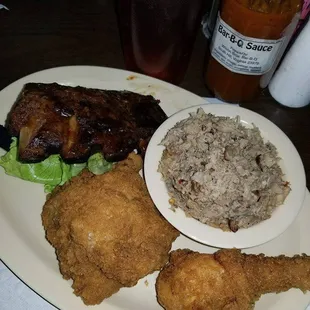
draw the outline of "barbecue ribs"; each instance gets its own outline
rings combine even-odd
[[[85,161],[93,152],[102,152],[107,161],[118,161],[126,158],[128,154],[135,149],[143,153],[150,138],[157,128],[167,117],[154,98],[127,91],[104,90],[65,86],[54,83],[50,84],[30,83],[25,85],[7,117],[6,126],[10,134],[19,138],[19,160],[23,162],[35,162],[43,160],[52,154],[59,153],[64,160],[74,162]]]

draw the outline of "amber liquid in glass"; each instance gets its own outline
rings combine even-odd
[[[196,35],[203,15],[206,1],[204,0],[117,0],[117,9],[121,39],[126,69],[142,73],[167,81],[177,84],[181,82],[187,69]]]

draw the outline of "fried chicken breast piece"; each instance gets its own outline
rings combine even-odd
[[[242,254],[240,250],[234,249],[229,250],[220,250],[213,254],[203,254],[186,250],[179,250],[171,252],[169,263],[163,268],[158,277],[156,283],[157,297],[160,304],[167,310],[190,310],[194,309],[223,310],[246,310],[253,309],[255,302],[259,299],[262,294],[274,292],[277,293],[289,290],[291,288],[297,288],[303,291],[310,290],[310,256],[302,255],[297,255],[293,257],[287,257],[283,255],[276,257],[267,257],[263,254],[257,255],[252,255]]]
[[[117,291],[124,286],[129,287],[135,285],[139,279],[156,270],[160,270],[168,260],[168,256],[172,243],[179,234],[159,213],[153,204],[139,171],[143,165],[140,155],[130,154],[126,160],[116,164],[112,170],[102,175],[94,175],[88,171],[84,171],[78,176],[72,179],[70,183],[58,188],[48,199],[43,208],[42,217],[43,225],[46,231],[46,238],[55,248],[61,273],[65,279],[72,279],[74,293],[82,298],[85,304],[97,304]]]

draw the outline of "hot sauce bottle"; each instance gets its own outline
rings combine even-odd
[[[260,89],[260,81],[263,75],[267,73],[272,67],[277,58],[282,45],[285,40],[285,31],[301,7],[301,0],[222,0],[210,47],[211,55],[206,67],[205,77],[205,81],[208,87],[214,94],[217,98],[230,102],[244,102],[253,99]]]

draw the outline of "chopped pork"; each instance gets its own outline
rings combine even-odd
[[[178,207],[184,210],[186,214],[202,222],[221,229],[235,232],[240,228],[247,228],[271,217],[273,210],[282,204],[290,191],[289,183],[283,180],[283,174],[279,164],[280,159],[274,145],[269,142],[265,143],[257,127],[248,128],[242,125],[239,118],[220,117],[205,113],[203,109],[198,109],[197,113],[193,113],[186,119],[179,122],[169,131],[161,143],[165,148],[159,167],[171,198],[170,202],[174,207]]]

